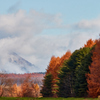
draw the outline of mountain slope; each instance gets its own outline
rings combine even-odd
[[[1,66],[0,67],[0,72],[13,73],[27,73],[38,72],[39,71],[38,67],[37,67],[33,64],[32,64],[26,60],[15,53],[10,53],[8,59],[7,57],[8,61],[6,63]]]

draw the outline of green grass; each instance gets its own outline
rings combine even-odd
[[[30,98],[24,97],[20,98],[16,97],[17,98],[11,97],[0,97],[0,100],[100,100],[100,99],[94,98],[96,99],[90,98]]]

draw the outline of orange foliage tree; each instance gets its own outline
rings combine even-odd
[[[21,95],[23,97],[39,97],[40,91],[39,85],[38,84],[34,84],[32,79],[31,78],[30,74],[27,78],[26,76],[26,79],[24,81],[21,85],[21,90],[22,88]]]
[[[90,97],[98,97],[99,94],[100,96],[100,39],[96,44],[95,48],[93,52],[92,62],[90,68],[89,66],[90,74],[87,74],[87,78],[88,88],[88,93]]]
[[[46,75],[50,73],[52,74],[54,79],[57,78],[58,74],[57,76],[59,69],[60,71],[60,68],[63,63],[67,58],[68,60],[71,55],[71,52],[69,51],[67,51],[66,54],[61,57],[62,58],[53,56],[52,55],[51,60],[47,69]]]
[[[57,88],[56,90],[57,86],[56,84],[58,77],[58,73],[60,69],[62,66],[63,63],[67,58],[68,60],[71,55],[71,52],[69,51],[67,51],[66,54],[61,57],[62,58],[53,56],[52,55],[51,60],[47,69],[46,75],[49,75],[47,74],[51,73],[53,78],[52,84],[53,83],[52,91],[54,92],[54,96],[56,96],[56,92]]]
[[[85,45],[83,46],[86,47],[93,47],[93,45],[95,45],[97,41],[98,40],[95,40],[89,39]]]

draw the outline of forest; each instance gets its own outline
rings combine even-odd
[[[0,98],[3,97],[39,97],[40,95],[40,87],[42,84],[42,80],[44,76],[44,73],[28,73],[20,74],[8,73],[10,74],[5,73],[1,73],[0,76]]]
[[[100,40],[95,40],[89,39],[84,46],[77,50],[75,50],[72,54],[71,51],[67,51],[62,57],[58,57],[52,56],[48,66],[46,70],[46,73],[43,82],[43,86],[41,92],[44,98],[45,97],[66,97],[64,98],[71,97],[83,97],[87,98],[88,97],[95,98],[99,96],[100,96]]]

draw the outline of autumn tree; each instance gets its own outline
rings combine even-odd
[[[84,47],[90,47],[90,48],[94,46],[97,42],[97,40],[95,40],[89,39],[85,45],[84,43]]]
[[[88,66],[91,64],[91,52],[90,52],[92,47],[97,43],[97,40],[93,41],[92,39],[88,40],[86,44],[85,43],[84,47],[79,49],[80,50],[76,50],[72,53],[72,55],[70,51],[66,52],[67,53],[60,58],[61,57],[54,57],[54,56],[52,57],[46,72],[46,74],[47,76],[50,72],[52,75],[52,88],[53,96],[58,93],[59,96],[63,97],[78,96],[82,96],[83,94],[84,97],[87,88],[87,84],[85,74],[89,72]],[[85,86],[85,89],[83,89],[83,86]],[[84,83],[82,80],[83,77]],[[82,95],[80,95],[81,93]],[[77,92],[78,91],[80,92]]]
[[[90,68],[89,66],[90,74],[87,74],[87,78],[88,88],[88,93],[90,97],[98,97],[96,96],[100,95],[100,39],[97,43],[93,52],[92,62]]]
[[[53,77],[52,84],[53,84],[52,87],[52,91],[54,95],[52,96],[56,97],[57,95],[56,96],[57,89],[58,87],[56,83],[57,83],[58,76],[58,72],[59,72],[61,67],[62,67],[63,62],[71,56],[71,52],[69,51],[68,51],[60,58],[61,57],[56,57],[52,56],[48,67],[47,70],[46,75],[50,73],[52,74],[52,79]]]
[[[21,93],[22,97],[38,97],[39,95],[40,89],[38,85],[39,84],[34,84],[32,79],[31,78],[30,74],[29,76],[25,78],[23,83],[21,85],[21,91],[22,89]]]
[[[13,79],[9,78],[8,78],[7,74],[3,73],[0,73],[0,97],[2,97],[4,95],[5,89],[8,85],[10,87],[6,90],[10,92],[11,90],[11,86],[14,82]]]
[[[58,57],[52,56],[48,67],[46,73],[47,74],[51,73],[52,74],[54,79],[56,79],[58,75],[58,71],[59,71],[61,66],[66,59],[69,59],[70,55],[71,57],[71,52],[69,51],[67,51],[66,54],[61,57],[62,58]]]

